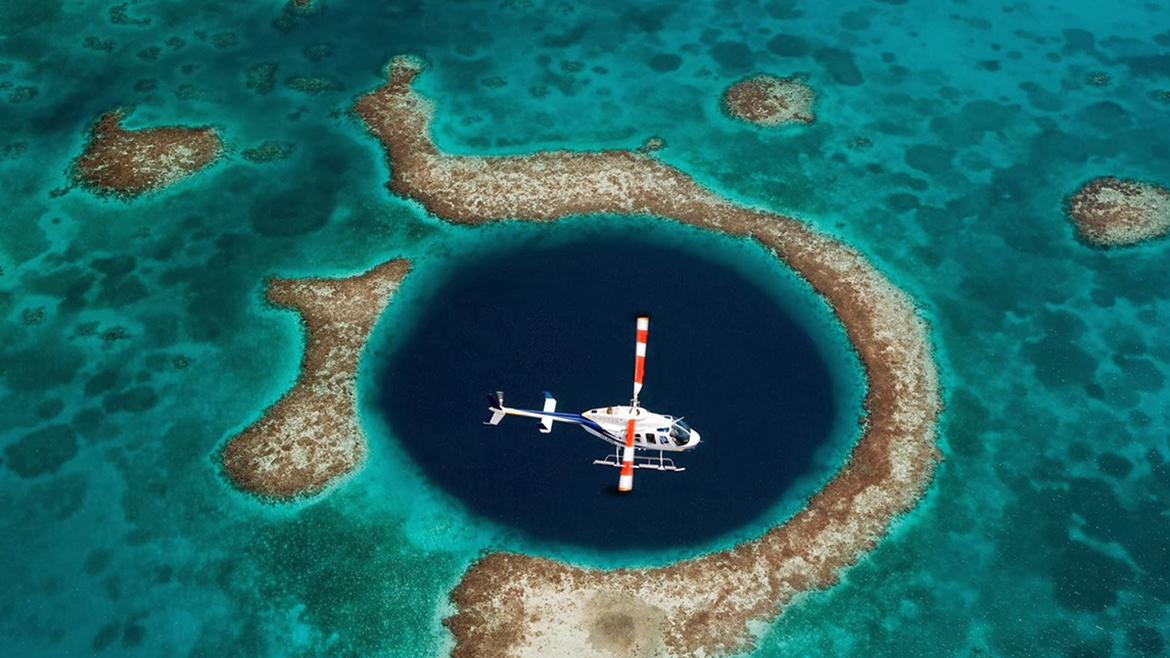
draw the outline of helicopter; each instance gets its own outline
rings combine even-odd
[[[648,332],[649,316],[640,316],[636,322],[636,340],[633,397],[629,405],[619,405],[590,409],[579,414],[556,412],[557,400],[548,392],[544,392],[544,401],[542,410],[517,409],[504,406],[502,391],[487,395],[491,417],[485,424],[497,425],[508,415],[538,419],[539,431],[548,435],[556,422],[576,424],[588,432],[615,446],[615,452],[602,459],[594,460],[594,464],[620,468],[618,491],[625,492],[633,490],[633,469],[650,469],[662,471],[685,471],[664,455],[692,450],[700,444],[700,435],[680,417],[655,413],[640,406],[639,395],[642,389]],[[638,454],[638,451],[658,454]]]

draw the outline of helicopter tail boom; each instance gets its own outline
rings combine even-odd
[[[585,418],[577,414],[567,414],[555,412],[557,402],[550,393],[546,392],[543,407],[541,411],[504,407],[503,402],[503,391],[486,394],[492,416],[485,424],[492,425],[498,425],[506,415],[522,416],[537,419],[540,432],[546,434],[551,432],[554,421],[569,422],[578,424],[587,423]]]

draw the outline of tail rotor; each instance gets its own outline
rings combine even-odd
[[[492,413],[492,417],[483,423],[489,425],[498,425],[505,416],[503,404],[503,392],[499,391],[494,394],[488,393],[486,397],[489,405],[489,409]]]

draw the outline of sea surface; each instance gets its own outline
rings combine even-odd
[[[0,556],[0,656],[444,656],[450,649],[448,593],[482,550],[520,550],[598,566],[656,564],[729,546],[783,520],[843,462],[855,432],[863,385],[840,328],[804,284],[757,247],[649,218],[574,218],[551,225],[449,226],[386,191],[383,152],[347,111],[355,97],[379,85],[388,58],[409,52],[429,63],[417,87],[436,102],[435,139],[444,151],[471,154],[636,147],[652,135],[668,143],[657,156],[728,198],[796,217],[856,248],[921,305],[940,364],[946,409],[939,424],[944,461],[921,503],[831,589],[803,595],[760,633],[754,656],[1161,656],[1170,638],[1170,239],[1105,251],[1079,243],[1063,213],[1064,199],[1090,177],[1108,175],[1170,183],[1170,7],[1164,2],[1014,2],[895,0],[731,2],[325,1],[316,15],[295,15],[277,1],[180,3],[0,0]],[[701,501],[701,475],[729,455],[774,456],[787,437],[784,414],[763,407],[789,384],[783,344],[745,375],[756,385],[695,394],[731,346],[715,337],[730,318],[771,318],[809,358],[823,412],[800,467],[759,488],[695,531],[606,542],[561,520],[507,516],[489,490],[532,475],[587,517],[590,499],[609,510],[603,442],[567,426],[545,436],[514,423],[485,429],[482,392],[503,387],[509,403],[537,405],[549,389],[567,412],[628,400],[634,312],[652,312],[645,403],[653,410],[692,418],[704,441],[677,473],[637,472],[633,504],[679,512],[668,492]],[[361,366],[359,411],[371,443],[366,467],[320,496],[274,506],[235,491],[217,469],[218,449],[292,386],[304,343],[296,314],[264,303],[264,278],[349,275],[400,255],[418,264],[378,325]],[[127,127],[213,124],[230,144],[229,157],[196,177],[129,203],[70,187],[69,169],[99,114],[133,107]],[[484,336],[456,345],[470,373],[417,333],[426,326],[471,336],[479,313],[506,327],[511,304],[519,317],[542,317],[520,282],[539,274],[565,293],[549,301],[548,326],[596,359],[586,373],[518,353],[523,336]],[[452,456],[471,443],[477,459],[505,460],[527,443],[543,471],[486,469],[471,495],[422,450],[401,376],[418,350],[442,362],[446,379],[419,382],[419,411],[437,415]],[[803,76],[818,93],[814,125],[762,130],[723,116],[718,97],[729,84],[755,72]],[[288,157],[255,163],[243,153],[274,140]],[[728,302],[736,314],[682,313]],[[475,285],[496,281],[498,308]],[[727,413],[750,395],[750,418]],[[589,303],[593,288],[621,303]]]
[[[376,411],[366,413],[368,427],[383,421],[388,442],[397,439],[428,477],[474,512],[518,530],[533,543],[510,548],[562,557],[566,547],[592,548],[600,565],[664,562],[724,547],[756,536],[799,508],[843,462],[857,431],[864,385],[857,358],[825,303],[763,249],[738,240],[662,222],[589,217],[536,231],[508,225],[482,232],[508,247],[460,249],[416,272],[426,284],[402,289],[404,313],[386,313],[386,343],[375,338],[368,363],[376,370],[369,387]],[[652,331],[640,404],[652,411],[684,418],[701,436],[693,450],[663,455],[686,472],[635,471],[635,495],[617,494],[618,469],[592,466],[592,461],[616,454],[614,446],[571,425],[556,424],[549,435],[538,435],[533,418],[507,418],[498,426],[488,426],[485,393],[503,390],[507,407],[541,409],[548,389],[563,413],[630,403],[632,392],[635,317],[648,314]]]

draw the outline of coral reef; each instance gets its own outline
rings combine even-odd
[[[1170,190],[1155,184],[1111,177],[1100,177],[1087,182],[1070,197],[1067,203],[1067,213],[1082,239],[1095,246],[1124,246],[1131,245],[1170,233]]]
[[[292,76],[285,83],[292,89],[308,94],[315,95],[330,91],[336,91],[342,89],[342,85],[340,81],[328,76]]]
[[[362,463],[367,452],[365,436],[356,418],[355,391],[358,362],[371,329],[409,270],[409,262],[397,258],[356,276],[340,279],[271,279],[266,295],[273,304],[299,310],[307,340],[296,384],[259,419],[228,441],[222,452],[222,464],[231,481],[240,488],[270,499],[290,499],[318,492],[337,478],[349,473]]]
[[[74,178],[82,185],[102,195],[112,195],[128,199],[149,192],[163,189],[204,169],[223,154],[223,142],[213,128],[207,126],[197,127],[169,126],[127,131],[121,124],[126,115],[125,111],[117,110],[102,115],[95,124],[89,142],[74,164]]]
[[[251,66],[245,70],[246,87],[255,91],[255,93],[263,95],[271,92],[275,87],[276,82],[275,75],[279,64],[272,62],[262,62]]]
[[[797,593],[833,585],[841,571],[874,546],[895,516],[912,508],[931,480],[939,455],[935,440],[940,401],[938,376],[925,326],[912,301],[856,251],[792,218],[735,205],[702,187],[688,175],[647,155],[625,150],[594,152],[549,151],[523,156],[474,157],[443,155],[432,142],[429,131],[433,105],[410,86],[423,67],[421,60],[399,56],[388,66],[388,83],[358,99],[354,109],[386,150],[391,172],[390,191],[417,200],[441,219],[468,224],[507,219],[550,221],[569,215],[616,213],[655,216],[757,240],[806,279],[836,312],[861,360],[868,380],[863,431],[845,467],[798,514],[756,539],[733,548],[659,568],[607,571],[575,567],[544,558],[504,553],[489,554],[474,564],[451,595],[458,612],[445,621],[457,640],[452,656],[621,655],[713,655],[743,651],[753,644],[749,623],[773,618]]]
[[[642,145],[637,148],[638,152],[646,154],[661,150],[667,145],[665,140],[656,136],[652,136],[643,141]]]
[[[247,149],[241,152],[242,157],[250,162],[259,163],[267,163],[276,160],[283,160],[290,156],[295,149],[295,145],[291,143],[274,140],[267,140],[255,147]]]
[[[780,77],[768,74],[756,74],[732,85],[724,91],[721,103],[723,111],[729,116],[761,126],[773,126],[791,123],[811,123],[815,121],[813,106],[815,98],[814,90],[798,77]]]

